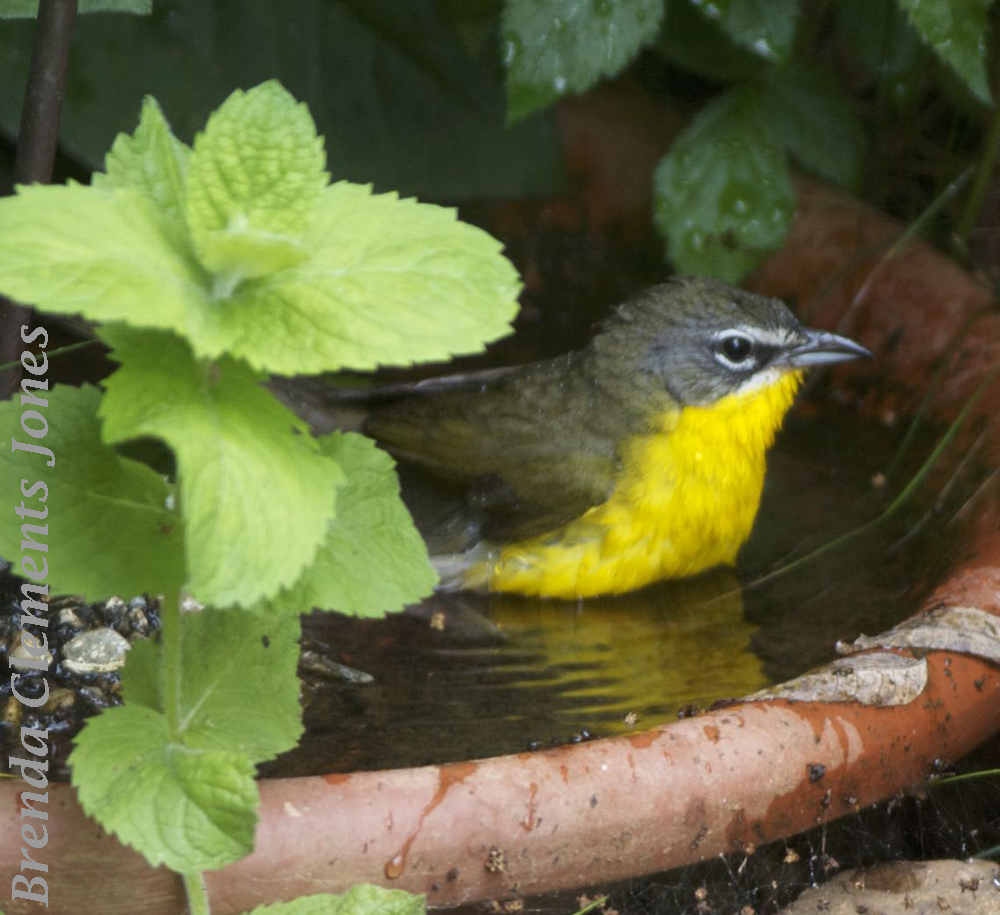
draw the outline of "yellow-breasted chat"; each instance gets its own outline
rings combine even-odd
[[[646,290],[612,311],[585,348],[550,360],[468,376],[453,376],[368,393],[362,428],[404,464],[415,465],[450,487],[445,507],[415,512],[445,587],[569,599],[624,593],[660,580],[690,576],[716,566],[733,564],[753,525],[762,493],[766,455],[808,368],[871,355],[866,348],[840,335],[804,328],[782,302],[712,280],[678,276]],[[309,408],[300,388],[295,409]]]

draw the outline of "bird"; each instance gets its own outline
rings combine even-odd
[[[362,429],[400,461],[414,465],[458,489],[463,517],[449,528],[457,547],[432,556],[444,590],[470,590],[569,600],[621,594],[664,580],[692,576],[718,566],[731,566],[750,534],[760,502],[769,450],[808,368],[871,355],[865,347],[835,333],[804,328],[783,302],[710,279],[680,276],[651,287],[612,310],[585,348],[548,360],[491,373],[421,383],[369,410]]]

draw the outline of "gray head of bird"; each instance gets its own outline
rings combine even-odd
[[[631,372],[638,372],[648,381],[653,380],[681,405],[707,405],[727,395],[747,393],[772,383],[783,373],[872,355],[869,350],[844,336],[804,327],[781,300],[751,293],[719,281],[692,277],[677,277],[652,287],[618,308],[603,324],[592,345],[595,354],[607,367],[627,363]]]

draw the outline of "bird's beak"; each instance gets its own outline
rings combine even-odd
[[[776,361],[787,366],[795,368],[805,368],[841,362],[860,357],[869,357],[873,355],[867,348],[845,337],[824,331],[805,329],[806,342],[792,348],[783,353]]]

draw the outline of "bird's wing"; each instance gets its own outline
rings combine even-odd
[[[441,478],[463,485],[467,506],[481,517],[483,535],[492,540],[518,539],[554,529],[607,499],[614,486],[617,463],[614,442],[587,426],[585,405],[578,404],[579,399],[543,396],[522,387],[483,395],[477,390],[424,398],[414,397],[373,412],[364,429],[402,460],[416,463]]]
[[[527,538],[553,530],[581,515],[588,509],[606,500],[614,486],[614,462],[606,457],[553,454],[532,463],[520,462],[513,484],[501,473],[491,473],[477,478],[469,489],[469,502],[483,515],[482,533],[488,539],[500,542]]]

